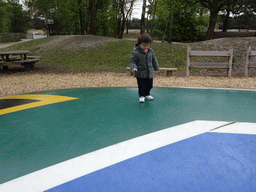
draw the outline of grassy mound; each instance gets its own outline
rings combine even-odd
[[[73,35],[69,36],[54,36],[41,39],[37,39],[25,42],[19,43],[4,49],[5,50],[28,50],[30,51],[29,55],[34,55],[39,56],[42,58],[39,63],[67,69],[68,71],[79,72],[93,72],[97,71],[120,72],[124,72],[129,65],[129,59],[136,41],[124,40],[126,39],[121,40],[117,39],[97,36],[91,36],[87,35],[83,36],[76,36]],[[186,46],[174,44],[158,43],[153,42],[152,47],[158,60],[160,67],[175,67],[182,71],[186,69]]]

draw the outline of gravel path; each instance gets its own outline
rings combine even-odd
[[[8,96],[12,95],[45,90],[66,89],[73,88],[96,87],[137,87],[137,82],[135,78],[127,73],[58,73],[45,73],[21,72],[23,73],[18,73],[2,75],[0,77],[1,86],[0,89],[0,97]],[[206,76],[201,76],[179,77],[175,76],[171,77],[167,77],[159,73],[155,75],[154,82],[154,87],[201,87],[224,88],[247,89],[251,89],[256,90],[256,77],[240,78],[214,77]]]
[[[21,41],[17,42],[10,43],[6,43],[0,44],[0,49],[8,47],[12,45],[26,41],[29,41],[33,39],[21,39]]]

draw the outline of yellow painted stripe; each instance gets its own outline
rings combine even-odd
[[[30,94],[27,94],[23,95],[19,95],[4,97],[0,98],[1,99],[27,99],[40,100],[40,101],[32,103],[25,104],[8,108],[0,110],[0,115],[27,109],[37,107],[55,103],[61,102],[78,99],[78,98],[62,96],[52,95],[31,94]]]

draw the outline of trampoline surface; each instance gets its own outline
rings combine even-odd
[[[155,100],[138,103],[138,89],[133,87],[123,88],[86,88],[45,91],[31,93],[0,98],[0,143],[1,149],[0,168],[0,191],[27,191],[128,191],[256,191],[256,92],[248,90],[185,88],[157,87],[152,89],[151,94]]]

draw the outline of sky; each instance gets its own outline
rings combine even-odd
[[[140,19],[141,18],[142,10],[143,0],[136,0],[136,1],[133,7],[132,14],[132,18],[139,18]]]
[[[133,8],[132,14],[132,18],[136,18],[141,19],[142,10],[143,0],[136,0]],[[148,6],[148,3],[147,4]]]

